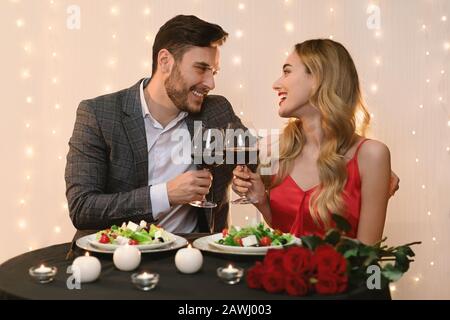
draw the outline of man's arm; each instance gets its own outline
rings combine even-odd
[[[125,220],[140,220],[153,221],[149,186],[142,187],[128,192],[106,194],[106,189],[108,169],[108,149],[98,125],[95,114],[87,102],[83,101],[79,105],[73,133],[69,143],[69,150],[65,172],[66,192],[71,219],[76,229],[102,229]]]

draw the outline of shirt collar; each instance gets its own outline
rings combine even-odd
[[[149,109],[145,98],[144,91],[144,84],[145,80],[143,80],[140,85],[140,97],[143,116],[144,120],[147,116],[150,120],[150,121],[154,127],[160,129],[164,129],[162,125],[155,119],[153,117],[149,111]],[[188,112],[181,111],[176,118],[171,121],[166,127],[166,129],[172,127],[182,120],[188,116]]]

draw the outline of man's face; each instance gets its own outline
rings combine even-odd
[[[179,61],[175,63],[168,78],[164,82],[168,96],[179,110],[194,113],[200,112],[203,101],[206,95],[215,88],[214,77],[219,69],[219,48],[216,46],[212,47],[193,47],[187,50]]]

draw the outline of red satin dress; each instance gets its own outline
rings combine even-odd
[[[312,194],[318,186],[312,188],[308,190],[301,189],[289,174],[281,183],[270,191],[270,202],[272,217],[272,227],[280,230],[284,232],[289,232],[298,237],[309,235],[314,235],[323,236],[326,231],[322,225],[318,226],[314,221],[309,210],[309,202]],[[347,164],[347,181],[344,190],[343,199],[346,206],[346,213],[345,217],[351,225],[352,230],[346,235],[356,239],[361,206],[361,181],[357,159],[358,153],[363,143],[369,139],[365,139],[359,144],[353,157]]]

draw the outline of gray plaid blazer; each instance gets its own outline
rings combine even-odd
[[[142,80],[145,87],[151,79],[142,79],[132,87],[121,91],[81,102],[77,110],[76,120],[72,136],[69,142],[69,150],[65,172],[66,192],[71,220],[78,230],[98,230],[130,220],[137,223],[142,219],[149,222],[153,221],[151,200],[149,195],[148,174],[148,154],[145,129],[141,106],[139,86]],[[191,209],[198,210],[201,232],[220,232],[227,224],[229,208],[229,185],[231,181],[233,166],[223,165],[213,169],[213,175],[212,194],[218,205],[215,209]],[[239,121],[227,99],[221,96],[211,95],[206,97],[200,113],[188,115],[185,120],[192,137],[195,120],[202,121],[209,127],[224,127],[228,122]]]

